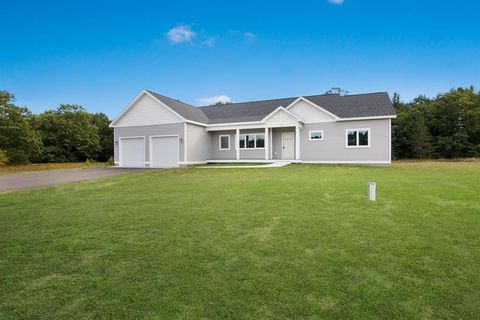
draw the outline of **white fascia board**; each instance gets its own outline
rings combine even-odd
[[[340,118],[337,120],[338,122],[347,121],[365,120],[369,120],[388,119],[393,119],[397,117],[396,115],[391,115],[393,116],[380,116],[364,117],[360,117],[344,118]]]
[[[314,107],[331,116],[335,119],[337,120],[340,119],[339,117],[318,105],[303,97],[300,97],[298,98],[286,107],[287,110],[292,107],[297,103],[300,101],[304,101],[305,103],[309,104]]]
[[[146,90],[142,90],[118,115],[113,119],[109,125],[109,127],[114,127],[116,122],[135,104],[143,95],[147,93]]]

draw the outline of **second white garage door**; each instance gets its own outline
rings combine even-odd
[[[150,167],[177,167],[179,164],[179,147],[178,136],[156,136],[150,137]]]

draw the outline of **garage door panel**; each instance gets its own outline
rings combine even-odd
[[[168,136],[164,137],[150,137],[150,149],[151,157],[150,166],[155,167],[177,167],[179,163],[179,145],[177,136]]]
[[[143,137],[138,137],[134,138],[120,138],[120,165],[127,167],[141,167],[145,166],[145,141]]]

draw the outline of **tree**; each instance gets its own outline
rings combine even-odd
[[[431,147],[431,137],[425,124],[424,114],[416,107],[411,107],[397,114],[397,118],[392,121],[392,134],[393,155],[395,159],[424,159],[430,157]]]
[[[326,91],[325,94],[330,95],[348,95],[349,93],[349,91],[343,89],[338,87],[332,87],[332,88]]]
[[[32,127],[30,122],[32,117],[31,112],[26,108],[19,107],[14,104],[14,95],[5,91],[0,91],[0,150],[6,155],[7,163],[27,163],[35,159],[40,155],[42,146],[41,140],[37,131]]]
[[[113,156],[113,129],[109,127],[110,121],[106,115],[102,113],[97,113],[92,115],[92,123],[97,129],[99,136],[100,150],[98,156],[96,160],[105,162],[109,160],[109,158]]]
[[[83,107],[76,105],[70,105],[62,104],[55,110],[49,110],[35,117],[35,122],[41,133],[42,139],[44,146],[44,151],[41,160],[45,162],[57,162],[84,161],[88,159],[95,159],[101,151],[100,141],[98,129],[93,123],[93,118],[91,114],[87,113]]]
[[[429,104],[426,114],[427,125],[433,138],[433,157],[440,158],[480,157],[480,94],[474,92],[474,87],[469,88],[463,88],[453,89],[446,94],[440,95]]]

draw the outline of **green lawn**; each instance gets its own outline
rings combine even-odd
[[[478,319],[480,312],[480,162],[461,163],[402,163],[387,167],[295,165],[271,169],[209,169],[193,168],[156,171],[64,185],[46,189],[0,194],[0,319],[283,319]],[[367,181],[377,181],[377,202],[367,202]]]

